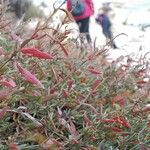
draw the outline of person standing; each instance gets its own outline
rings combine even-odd
[[[94,8],[93,1],[91,0],[67,0],[67,7],[68,11],[70,11],[72,13],[73,17],[78,25],[80,33],[83,34],[85,34],[87,42],[90,44],[91,44],[91,38],[89,32],[89,28],[90,18],[94,13]]]

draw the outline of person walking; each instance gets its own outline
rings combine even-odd
[[[73,17],[78,25],[80,33],[85,35],[86,39],[89,45],[90,43],[91,45],[91,40],[92,42],[89,32],[89,28],[90,18],[94,13],[94,8],[93,1],[91,0],[67,0],[67,7],[68,11],[70,11],[71,12]]]
[[[107,41],[109,41],[112,48],[116,49],[117,47],[114,41],[113,40],[113,35],[111,30],[111,26],[112,26],[111,22],[108,16],[108,12],[112,9],[110,8],[109,7],[104,5],[102,9],[102,10],[101,14],[100,11],[95,19],[98,24],[101,25],[102,29],[102,31],[104,35],[105,36]]]

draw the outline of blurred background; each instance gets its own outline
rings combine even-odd
[[[150,32],[150,0],[92,0],[94,1],[95,13],[93,17],[91,18],[90,23],[90,33],[93,41],[96,40],[96,45],[99,47],[103,47],[101,46],[105,45],[106,40],[103,34],[102,35],[102,30],[100,26],[95,22],[95,18],[99,9],[101,8],[104,3],[108,3],[111,10],[109,15],[112,23],[112,29],[114,37],[117,36],[115,39],[116,44],[118,48],[116,49],[110,49],[109,54],[110,58],[115,59],[119,57],[121,55],[131,55],[134,57],[140,57],[140,56],[150,52],[150,42],[149,38]],[[26,9],[25,14],[26,12],[25,19],[26,20],[32,18],[28,25],[28,27],[33,28],[35,27],[38,20],[47,16],[51,13],[53,12],[53,8],[54,2],[56,7],[63,3],[65,4],[61,7],[66,8],[65,2],[64,1],[66,0],[23,0],[23,2],[28,1],[29,3],[28,9]],[[56,27],[60,22],[61,24],[61,18],[63,18],[64,13],[60,10],[55,16],[53,19],[53,27]],[[70,28],[77,28],[76,24],[73,22],[69,22],[71,23],[67,26]],[[77,35],[73,32],[72,37],[74,37]],[[148,54],[147,54],[149,58],[150,60],[150,55]],[[125,34],[120,34],[123,33]]]

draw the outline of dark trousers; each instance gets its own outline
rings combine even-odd
[[[87,42],[90,43],[91,43],[91,38],[89,34],[89,22],[90,18],[88,16],[87,18],[80,20],[76,21],[76,23],[77,23],[79,27],[80,33],[84,33],[86,36]]]
[[[111,47],[115,49],[116,47],[117,49],[117,47],[113,39],[112,38],[112,32],[110,31],[110,27],[107,27],[107,24],[104,28],[103,26],[103,34],[105,35],[106,39],[112,40],[111,41]]]

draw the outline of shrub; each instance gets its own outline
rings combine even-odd
[[[123,57],[123,56],[112,62],[108,62],[107,60],[105,47],[101,49],[96,48],[88,52],[86,47],[82,46],[82,48],[76,45],[76,40],[69,39],[70,29],[60,33],[61,25],[58,26],[57,29],[49,28],[48,24],[52,17],[59,9],[58,7],[54,12],[47,20],[44,24],[38,23],[34,31],[27,36],[19,34],[12,33],[12,29],[9,26],[8,20],[0,20],[1,43],[0,54],[0,144],[0,149],[21,150],[29,149],[33,150],[44,149],[58,150],[62,149],[75,150],[81,149],[86,150],[93,150],[100,149],[105,150],[114,149],[140,149],[145,148],[149,149],[150,141],[150,125],[149,114],[150,108],[149,104],[150,98],[149,63],[146,57],[142,57],[138,60],[134,60],[129,56]],[[65,13],[69,18],[69,12]]]

